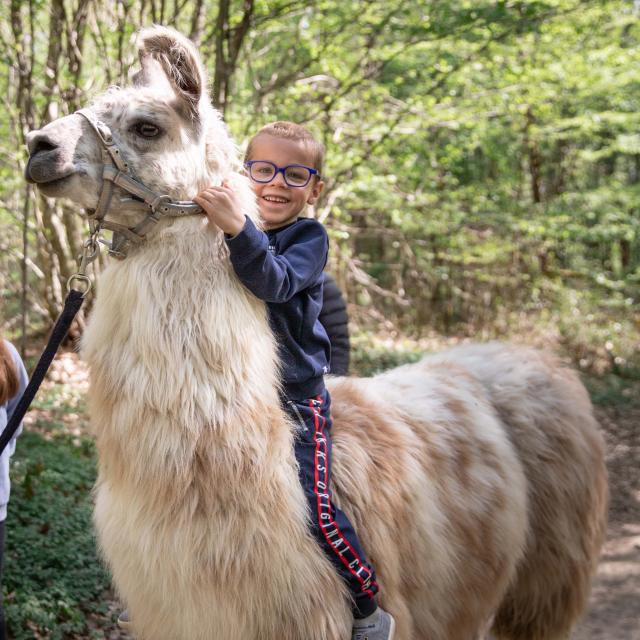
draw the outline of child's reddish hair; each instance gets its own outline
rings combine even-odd
[[[6,343],[0,337],[0,404],[5,404],[8,400],[16,395],[19,389],[19,382],[18,373],[11,353],[8,348]]]

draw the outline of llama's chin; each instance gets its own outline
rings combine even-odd
[[[78,172],[73,172],[66,175],[65,174],[45,182],[35,182],[35,185],[41,193],[45,196],[53,198],[59,198],[63,197],[71,200],[80,207],[88,209],[94,208],[97,204],[97,197],[95,194],[95,188],[86,175]]]
[[[69,184],[73,175],[69,175],[44,182],[34,182],[40,192],[45,196],[54,198],[67,196],[67,192],[69,189]]]

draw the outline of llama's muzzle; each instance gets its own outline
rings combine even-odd
[[[29,159],[25,171],[25,178],[30,183],[41,185],[67,178],[75,172],[74,166],[65,160],[62,149],[43,131],[32,131],[27,136],[27,145],[29,153]]]

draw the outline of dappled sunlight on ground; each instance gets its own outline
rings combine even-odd
[[[89,423],[86,411],[85,398],[89,383],[89,376],[87,368],[75,352],[62,352],[57,355],[24,420],[26,427],[31,430],[41,433],[46,437],[51,437],[52,433],[64,433],[78,437],[89,433]]]
[[[590,610],[584,622],[574,634],[572,640],[640,640],[640,523],[619,526],[611,526],[609,532],[609,537],[602,554],[598,570],[598,574],[593,586]]]
[[[583,622],[573,635],[572,640],[640,640],[640,427],[640,405],[638,401],[640,384],[636,383],[627,389],[633,391],[622,395],[636,400],[625,405],[597,408],[598,418],[603,428],[607,445],[607,463],[610,476],[610,521],[607,540],[601,558],[593,588],[589,611]]]

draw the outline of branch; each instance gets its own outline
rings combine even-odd
[[[60,25],[66,22],[65,10],[63,0],[52,0],[51,4],[48,43],[47,60],[45,66],[45,86],[43,92],[43,96],[45,100],[43,110],[41,114],[41,122],[47,123],[54,119],[57,115],[52,112],[53,103],[52,98],[56,89],[59,90],[58,81],[59,68],[58,65],[62,47],[62,40],[60,36]]]
[[[368,274],[359,266],[360,261],[350,257],[347,261],[347,266],[349,271],[353,277],[354,281],[372,291],[382,297],[392,299],[397,304],[403,307],[410,307],[411,301],[404,297],[392,291],[385,289],[378,284],[373,277]]]
[[[79,107],[82,100],[82,91],[80,88],[80,79],[82,71],[84,43],[84,37],[86,32],[88,17],[88,12],[93,0],[78,0],[78,5],[75,10],[71,22],[67,22],[66,38],[67,48],[67,53],[69,60],[69,68],[72,74],[72,87],[66,91],[66,98],[71,110],[75,111]]]
[[[395,117],[388,125],[383,135],[366,145],[359,160],[355,162],[335,175],[326,187],[330,190],[332,184],[336,184],[352,173],[354,169],[360,166],[367,160],[376,154],[378,150],[394,133],[407,114],[411,112],[412,107],[408,105],[398,111]],[[432,85],[425,91],[424,95],[433,95],[452,77],[480,54],[485,52],[492,44],[503,40],[510,36],[517,27],[517,24],[514,28],[506,30],[497,36],[493,36],[472,52],[457,61],[456,65],[451,69],[434,76]],[[308,117],[305,121],[312,119]]]
[[[230,28],[230,0],[219,0],[219,10],[214,33],[216,38],[215,55],[215,72],[213,86],[213,103],[224,114],[226,108],[231,80],[235,72],[239,53],[243,42],[252,25],[254,10],[254,0],[244,0],[242,17],[238,26]]]
[[[32,50],[28,43],[28,32],[24,27],[22,16],[22,3],[18,0],[11,0],[10,15],[12,32],[14,39],[14,48],[17,61],[18,85],[16,100],[20,115],[22,143],[24,141],[27,131],[34,128],[33,104],[31,94],[32,90],[31,86],[33,59],[29,57]]]
[[[233,31],[233,36],[229,44],[229,65],[234,71],[237,61],[238,55],[245,37],[251,27],[254,9],[254,0],[244,0],[244,9],[242,19],[240,23]]]
[[[196,0],[194,6],[191,20],[190,39],[199,47],[201,46],[201,42],[204,25],[204,5],[203,0]]]
[[[105,71],[106,75],[107,84],[113,84],[112,60],[103,30],[103,26],[113,23],[102,19],[97,14],[98,7],[96,7],[90,22],[90,29],[92,38],[101,60],[101,65]],[[109,16],[110,19],[115,19],[115,16]]]

